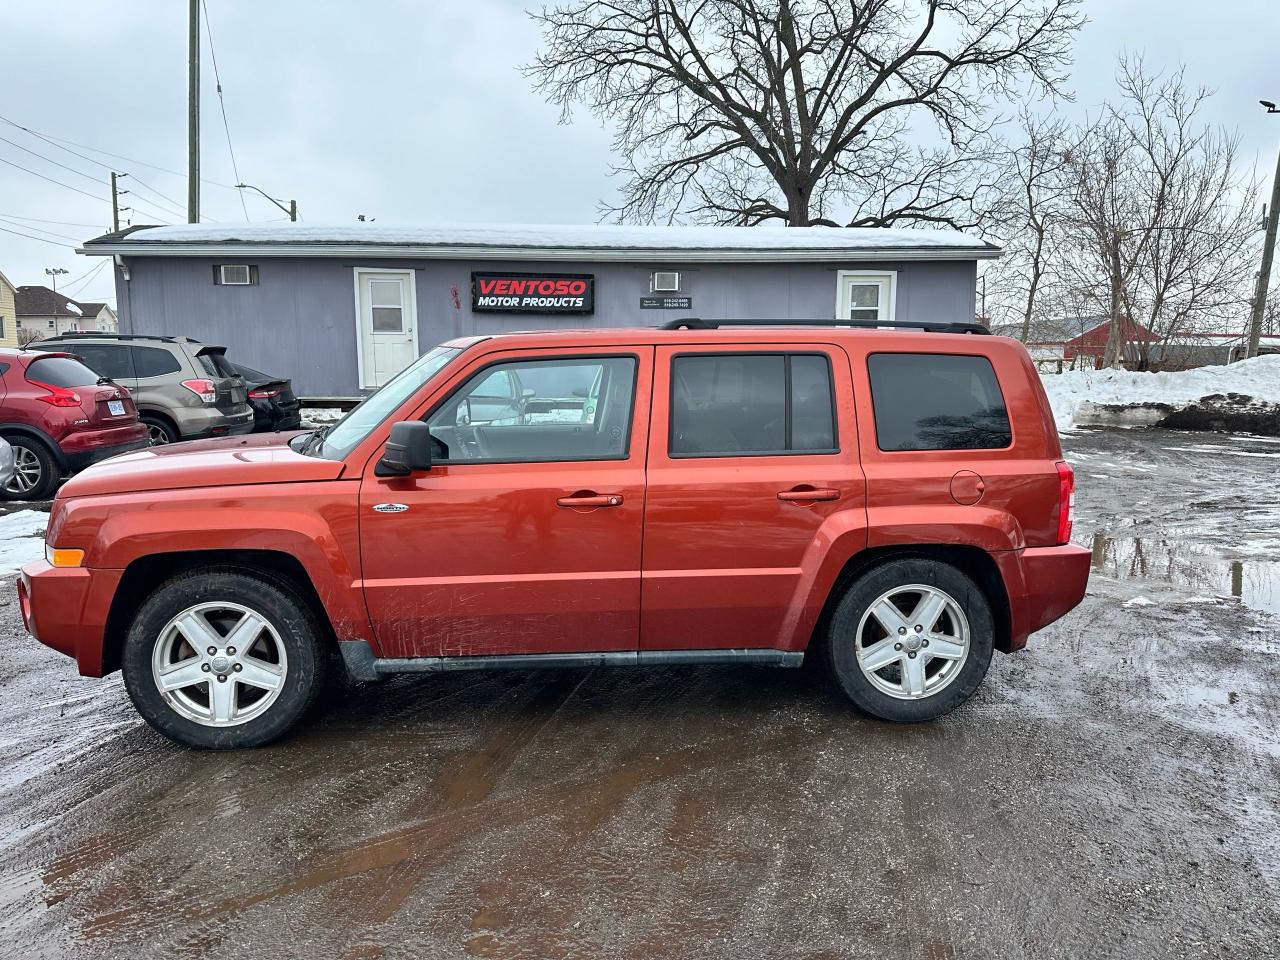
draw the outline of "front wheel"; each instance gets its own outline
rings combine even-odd
[[[875,717],[896,722],[914,722],[936,719],[965,702],[981,684],[991,661],[994,630],[990,606],[982,590],[965,573],[944,562],[915,557],[892,560],[867,572],[847,588],[830,621],[827,642],[830,665],[838,685],[856,706]]]
[[[156,589],[139,609],[127,633],[122,664],[127,692],[139,712],[150,725],[178,743],[200,748],[225,749],[260,746],[285,734],[310,708],[323,682],[327,661],[315,619],[306,604],[283,584],[232,568],[208,568],[179,575]]]

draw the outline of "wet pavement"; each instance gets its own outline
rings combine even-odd
[[[1079,540],[1095,544],[1096,574],[1086,603],[1014,657],[999,657],[972,703],[937,724],[898,728],[859,717],[806,672],[726,667],[399,678],[371,688],[335,687],[296,735],[271,748],[229,755],[174,748],[136,719],[118,679],[90,681],[22,635],[12,597],[0,597],[5,656],[0,662],[0,957],[161,957],[530,957],[1041,958],[1280,957],[1280,621],[1274,610],[1274,547],[1280,536],[1280,444],[1144,431],[1078,434],[1068,441],[1081,478]]]

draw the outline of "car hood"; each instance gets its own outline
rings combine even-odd
[[[64,499],[95,495],[248,484],[335,480],[342,473],[343,463],[301,455],[287,445],[288,439],[297,433],[280,433],[178,443],[115,456],[90,467],[69,480],[58,494]]]

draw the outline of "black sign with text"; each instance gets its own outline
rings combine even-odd
[[[686,310],[692,309],[692,298],[688,296],[641,296],[640,301],[640,309],[663,309]]]

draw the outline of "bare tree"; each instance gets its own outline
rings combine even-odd
[[[1069,252],[1065,259],[1076,285],[1096,288],[1111,321],[1103,365],[1117,366],[1127,347],[1125,319],[1150,329],[1153,341],[1166,344],[1204,317],[1218,315],[1242,302],[1249,269],[1244,258],[1254,231],[1248,212],[1256,195],[1256,182],[1238,174],[1238,141],[1233,135],[1201,125],[1199,115],[1209,91],[1188,89],[1181,71],[1167,76],[1146,74],[1141,60],[1122,58],[1118,73],[1121,98],[1079,132],[1067,154],[1069,212],[1064,222]],[[1142,338],[1131,348],[1143,365],[1150,361],[1151,339]]]
[[[995,98],[1038,93],[1060,96],[1072,37],[1084,20],[1074,0],[890,0],[575,0],[532,14],[544,33],[544,49],[527,69],[537,88],[567,116],[578,102],[614,126],[614,148],[626,180],[620,204],[608,210],[620,220],[646,222],[686,218],[715,223],[885,226],[906,221],[967,227],[977,222],[989,171],[990,106]],[[916,121],[930,120],[938,136],[920,137]]]

